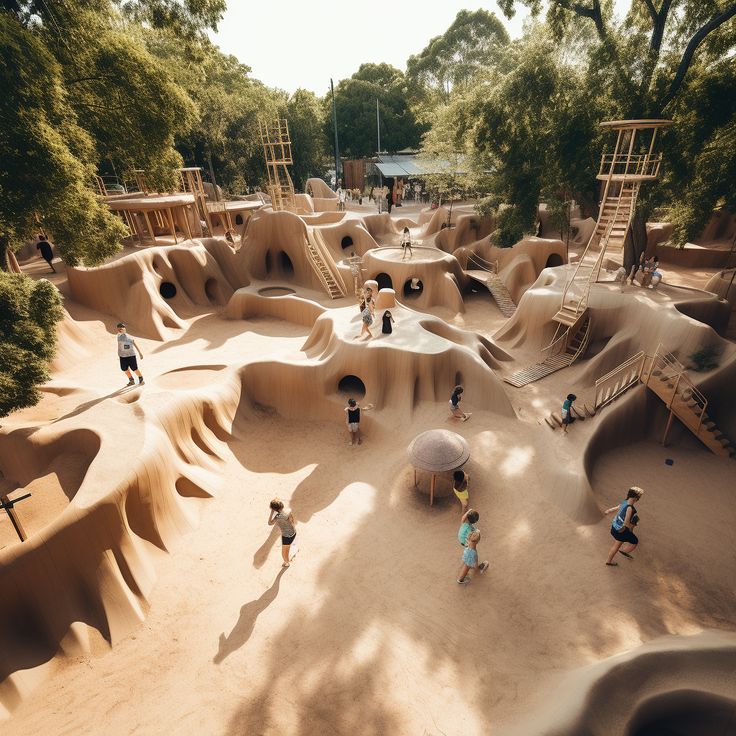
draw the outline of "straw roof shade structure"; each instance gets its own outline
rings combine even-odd
[[[433,505],[435,487],[437,474],[458,469],[467,463],[470,457],[470,450],[467,441],[457,433],[444,429],[432,429],[419,434],[410,444],[407,450],[411,462],[414,468],[415,487],[417,483],[416,469],[427,471],[432,474],[430,489],[430,506]]]

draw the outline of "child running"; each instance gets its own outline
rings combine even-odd
[[[479,564],[478,560],[477,545],[481,538],[480,531],[476,529],[468,534],[466,545],[462,555],[462,566],[456,583],[463,585],[470,582],[468,575],[471,569],[478,570],[481,574],[485,572],[490,564],[487,560]]]
[[[121,370],[126,374],[129,380],[127,386],[131,386],[135,385],[135,381],[132,375],[131,370],[135,372],[139,379],[139,386],[145,383],[137,364],[136,350],[143,361],[143,356],[134,339],[127,334],[125,324],[121,322],[117,324],[117,329],[118,333],[117,337],[118,353]]]

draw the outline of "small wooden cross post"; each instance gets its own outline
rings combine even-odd
[[[6,495],[0,497],[0,509],[4,509],[8,515],[13,526],[21,542],[26,540],[27,536],[18,516],[14,509],[15,504],[21,501],[31,497],[32,493],[28,493],[18,498],[12,500]]]

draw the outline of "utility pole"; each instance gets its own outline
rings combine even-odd
[[[376,105],[377,127],[377,152],[380,156],[381,150],[380,127],[380,117],[379,102],[377,97],[376,99]]]
[[[337,121],[334,87],[332,77],[330,81],[332,100],[334,136],[335,140],[334,147],[335,145],[335,174],[336,180],[335,184],[337,189],[340,182],[340,165],[338,140]]]

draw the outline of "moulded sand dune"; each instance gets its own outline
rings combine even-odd
[[[684,427],[673,425],[667,449],[657,444],[667,420],[667,406],[642,384],[563,435],[544,422],[570,390],[590,404],[596,379],[638,351],[653,352],[660,343],[683,360],[705,344],[717,349],[718,366],[689,376],[710,400],[708,412],[729,436],[736,437],[736,349],[724,335],[729,311],[720,278],[710,283],[717,295],[663,284],[655,291],[601,282],[591,288],[592,336],[585,359],[520,390],[503,383],[503,376],[542,356],[570,269],[562,241],[530,237],[510,249],[494,249],[487,240],[491,225],[464,208],[453,208],[454,229],[441,229],[448,211],[423,212],[418,221],[326,211],[335,195],[313,181],[316,214],[297,215],[264,208],[253,214],[238,252],[218,238],[145,248],[96,269],[68,269],[68,311],[60,327],[62,346],[39,406],[7,418],[0,430],[0,482],[3,492],[33,494],[17,505],[30,537],[21,545],[7,522],[0,524],[0,712],[7,734],[86,732],[91,724],[104,733],[469,733],[568,734],[723,733],[733,713],[736,562],[725,541],[736,523],[732,460],[711,455]],[[426,476],[414,477],[405,449],[416,435],[433,427],[456,430],[470,446],[471,504],[481,510],[482,550],[492,568],[466,587],[457,586],[459,505],[451,493],[451,474],[439,474],[436,505],[428,507]],[[633,482],[646,487],[636,560],[605,569],[609,521],[603,514]],[[362,277],[396,290],[393,332],[363,341],[347,256],[361,256]],[[300,551],[292,568],[281,570],[277,535],[266,526],[267,503],[275,495],[290,502],[298,522]],[[492,263],[519,307],[507,321],[464,271],[471,252]],[[116,363],[114,324],[122,318],[141,345],[146,386],[124,389]],[[305,249],[310,235],[333,260],[348,296],[330,300]],[[344,408],[348,396],[362,401],[364,444],[347,449]],[[455,384],[464,385],[468,423],[451,418],[446,403]],[[420,245],[408,262],[397,247],[405,222]],[[696,504],[683,535],[683,509]]]

